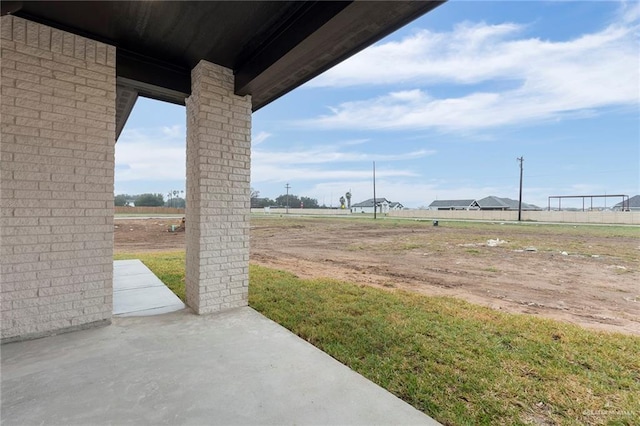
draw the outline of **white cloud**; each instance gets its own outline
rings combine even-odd
[[[354,139],[352,140],[348,140],[342,143],[342,145],[347,146],[351,146],[364,144],[370,141],[370,139]]]
[[[338,87],[374,84],[391,84],[419,82],[428,84],[446,82],[472,83],[502,76],[514,70],[514,63],[503,54],[508,41],[503,39],[520,31],[522,27],[515,24],[488,25],[483,23],[475,24],[465,22],[455,26],[452,32],[438,33],[423,29],[401,40],[375,45],[350,58],[308,83],[312,87]]]
[[[272,164],[276,165],[289,164],[316,164],[346,162],[394,161],[408,160],[420,158],[435,154],[435,151],[424,149],[406,153],[396,154],[377,154],[361,152],[348,152],[340,151],[336,146],[327,146],[301,151],[285,151],[281,152],[273,151],[261,151],[255,150],[251,153],[254,164]]]
[[[258,145],[262,143],[268,138],[273,135],[269,133],[264,131],[260,131],[256,136],[252,135],[252,145],[254,146]]]
[[[185,130],[183,126],[179,125],[174,125],[169,127],[165,126],[161,127],[161,131],[165,137],[170,138],[176,138],[180,137],[184,138],[185,132]]]
[[[640,3],[636,2],[625,2],[620,3],[619,16],[618,20],[619,20],[625,24],[631,24],[640,20]]]
[[[640,47],[637,36],[639,11],[637,6],[627,10],[618,21],[599,31],[565,41],[542,40],[537,38],[515,38],[525,27],[511,23],[496,25],[462,23],[449,32],[440,33],[423,30],[398,42],[389,42],[372,47],[351,58],[308,84],[317,87],[337,87],[359,85],[403,84],[418,87],[440,84],[454,84],[462,91],[471,84],[484,84],[481,90],[471,87],[464,96],[436,98],[423,89],[403,90],[370,99],[348,102],[330,108],[331,113],[302,123],[323,128],[390,129],[415,129],[434,128],[447,131],[460,131],[534,122],[595,113],[598,109],[614,106],[637,107],[640,99]],[[493,89],[495,82],[509,82],[511,89]]]
[[[116,169],[116,182],[184,180],[186,175],[185,170],[185,135],[183,126],[172,126],[155,130],[149,129],[124,130],[116,145],[115,161]]]
[[[298,182],[323,181],[340,179],[346,182],[371,177],[372,171],[368,169],[344,169],[332,170],[313,167],[278,166],[273,164],[257,165],[251,169],[251,178],[252,186],[259,183],[280,182],[289,182],[294,181]],[[404,169],[397,169],[390,168],[382,170],[376,170],[376,177],[414,177],[419,176],[415,173]]]
[[[345,181],[362,179],[371,176],[371,161],[389,162],[412,160],[435,154],[435,151],[423,149],[414,151],[396,154],[380,154],[345,150],[344,148],[365,143],[360,140],[349,140],[337,144],[314,147],[305,150],[279,151],[265,151],[254,149],[252,155],[251,179],[254,186],[260,183],[293,181],[304,182],[314,182],[340,179]],[[377,177],[409,177],[418,176],[415,172],[402,168],[386,167],[377,169]]]

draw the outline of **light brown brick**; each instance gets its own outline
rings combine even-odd
[[[25,108],[32,109],[38,111],[52,111],[53,109],[52,105],[42,103],[39,99],[40,95],[36,93],[33,94],[37,96],[36,100],[27,98],[29,97],[20,98],[16,99],[15,105]]]
[[[74,51],[75,50],[74,45],[75,36],[73,34],[64,32],[62,36],[62,51],[63,55],[71,57],[73,57]]]
[[[11,16],[2,17],[2,146],[0,150],[1,208],[2,213],[0,271],[3,275],[2,297],[11,303],[2,303],[3,319],[10,319],[10,324],[2,324],[2,338],[88,323],[107,318],[111,315],[113,220],[113,167],[115,108],[115,79],[114,48]],[[98,50],[103,52],[104,64],[94,63]]]
[[[74,53],[74,57],[77,59],[85,60],[85,39],[81,37],[75,37]]]
[[[76,84],[58,79],[50,77],[40,77],[40,83],[45,86],[71,92],[75,92]],[[58,92],[61,93],[63,92]]]
[[[51,48],[51,28],[47,27],[43,25],[39,25],[39,40],[38,47],[41,49],[46,50],[50,50]]]
[[[32,56],[28,54],[22,53],[17,50],[11,50],[7,49],[7,43],[3,42],[2,47],[2,56],[3,60],[8,59],[13,61],[26,63],[34,65],[40,65],[40,58]],[[16,42],[16,46],[21,44],[17,43]]]
[[[205,313],[247,304],[248,229],[242,224],[248,214],[249,166],[250,146],[233,153],[237,140],[246,141],[246,127],[250,127],[250,98],[238,98],[233,93],[233,76],[231,71],[218,66],[202,62],[192,71],[192,96],[187,101],[187,184],[191,208],[187,213],[187,221],[194,224],[191,231],[187,230],[188,251],[186,273],[187,303],[198,312]],[[231,190],[247,199],[234,200]],[[247,118],[233,113],[247,111]],[[232,256],[235,262],[229,262]]]
[[[8,15],[0,18],[0,37],[4,40],[13,40],[13,16]]]
[[[40,25],[36,24],[35,22],[27,21],[26,24],[26,44],[33,47],[39,47],[39,29]]]
[[[53,95],[54,91],[52,87],[45,86],[39,83],[35,82],[27,81],[23,81],[17,80],[15,84],[15,88],[25,91],[31,91],[36,92],[40,95]]]
[[[59,30],[53,29],[52,28],[51,37],[51,51],[55,53],[62,53],[63,49],[63,32]]]
[[[102,81],[102,82],[107,81],[107,75],[99,72],[92,71],[82,68],[78,68],[74,71],[76,71],[76,75],[99,82]]]
[[[85,51],[85,57],[87,61],[88,64],[95,62],[96,54],[96,45],[97,43],[93,40],[88,39],[86,40]]]
[[[52,128],[52,124],[50,121],[38,119],[23,117],[16,117],[15,122],[17,126],[28,127],[38,129],[48,129]]]
[[[13,35],[12,39],[17,42],[23,43],[26,42],[26,23],[28,22],[22,19],[18,19],[14,18],[13,21]]]
[[[18,71],[20,70],[8,68],[2,67],[2,77],[5,81],[7,77],[14,80],[21,81],[30,82],[35,84],[39,84],[41,78],[39,75]],[[21,62],[16,62],[16,68],[19,68],[25,66],[30,66],[29,64],[25,64]]]
[[[87,79],[66,71],[59,71],[57,70],[52,72],[53,77],[58,80],[66,82],[73,83],[73,87],[75,91],[78,91],[78,88],[83,88],[87,81]]]
[[[27,44],[16,43],[15,47],[17,52],[23,53],[35,58],[47,59],[51,59],[53,55],[52,53],[44,50],[42,50],[37,47],[26,45]]]

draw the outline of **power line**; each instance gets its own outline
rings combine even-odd
[[[521,221],[522,201],[522,194],[523,174],[523,163],[524,159],[522,156],[516,159],[519,161],[520,165],[520,177],[519,194],[518,215],[518,221]]]
[[[288,182],[285,186],[286,190],[286,212],[288,215],[289,211],[289,190],[291,187]]]
[[[376,192],[376,187],[375,168],[375,161],[373,161],[373,201],[374,217],[374,221],[377,217]]]

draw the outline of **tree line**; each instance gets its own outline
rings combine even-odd
[[[163,194],[157,193],[145,193],[140,195],[119,194],[114,197],[114,206],[130,206],[134,205],[140,207],[161,207],[165,206],[168,207],[185,208],[185,200],[180,197],[173,197],[165,201]]]
[[[165,200],[164,194],[156,193],[146,193],[138,195],[122,194],[115,195],[114,200],[115,206],[128,206],[149,207],[169,207],[184,208],[186,203],[184,198],[177,196],[173,196]],[[265,197],[261,198],[260,193],[252,188],[251,191],[251,208],[276,207],[288,207],[293,209],[300,208],[327,208],[318,204],[317,199],[309,197],[292,194],[283,194],[273,199]],[[340,204],[344,203],[343,197]]]
[[[324,206],[319,206],[317,199],[309,197],[294,195],[296,194],[283,194],[273,199],[266,197],[260,197],[260,192],[255,190],[252,187],[251,192],[251,208],[278,207],[288,207],[293,209],[298,208],[323,208]]]
[[[303,208],[322,208],[316,199],[308,197],[289,194],[287,199],[287,195],[283,194],[274,199],[266,198],[251,198],[251,208],[276,207]]]

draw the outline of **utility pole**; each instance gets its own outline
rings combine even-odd
[[[287,192],[286,193],[286,212],[288,215],[289,211],[289,189],[291,188],[288,182],[285,186]]]
[[[518,221],[521,221],[522,200],[522,196],[523,176],[523,163],[524,159],[522,156],[516,159],[519,161],[520,165],[520,174],[519,195],[518,216]]]
[[[375,161],[373,161],[373,201],[374,217],[374,221],[377,217],[376,188],[375,169]]]

